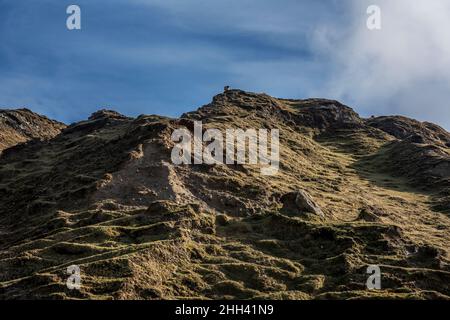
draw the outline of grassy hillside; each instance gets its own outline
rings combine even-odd
[[[115,299],[146,299],[217,298],[262,299],[435,298],[450,298],[449,246],[450,242],[450,135],[440,127],[403,118],[388,121],[384,118],[362,119],[350,108],[335,101],[318,99],[302,100],[277,99],[266,95],[232,90],[215,97],[211,103],[178,119],[142,115],[134,119],[109,111],[99,111],[87,120],[67,127],[57,137],[44,141],[36,141],[5,151],[0,160],[0,298]],[[175,128],[192,128],[194,120],[201,121],[205,128],[264,128],[280,130],[280,172],[274,176],[262,176],[258,165],[173,165],[170,157],[173,144],[170,137]],[[308,213],[296,206],[291,198],[300,190],[306,192],[321,210],[324,216]],[[367,265],[378,264],[382,272],[382,290],[366,290]],[[82,290],[68,290],[66,268],[71,265],[79,265],[82,273]]]

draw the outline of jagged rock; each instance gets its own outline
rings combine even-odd
[[[25,108],[21,109],[13,110],[4,109],[6,110],[0,110],[0,153],[5,149],[12,147],[18,144],[33,140],[33,139],[40,140],[47,140],[52,138],[59,134],[62,129],[66,127],[65,124],[49,119],[46,117],[35,113]]]
[[[324,218],[324,214],[320,207],[318,206],[309,194],[305,191],[300,189],[300,190],[293,192],[288,193],[282,196],[280,200],[283,204],[283,210],[288,211],[292,211],[302,213],[308,213],[316,215]]]
[[[308,99],[306,100],[293,100],[289,102],[298,110],[298,114],[294,118],[295,123],[299,125],[309,126],[323,130],[332,129],[336,129],[359,128],[363,126],[363,121],[356,112],[349,107],[333,100],[319,99]]]
[[[91,120],[95,120],[104,118],[121,119],[131,119],[113,110],[102,109],[102,110],[97,111],[91,115],[88,119]]]
[[[399,139],[408,139],[413,143],[425,143],[434,144],[446,147],[450,146],[450,134],[445,130],[439,126],[428,122],[420,122],[416,120],[401,116],[384,116],[380,117],[376,117],[365,120],[368,125],[379,129]]]
[[[94,131],[105,127],[106,126],[112,126],[116,124],[121,123],[132,120],[132,118],[127,117],[115,111],[103,109],[96,112],[91,115],[86,121],[82,121],[72,124],[63,130],[63,133],[67,135],[72,133],[77,132],[81,134],[87,134]]]

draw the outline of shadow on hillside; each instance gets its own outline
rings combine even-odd
[[[445,186],[438,185],[434,188],[424,184],[419,184],[414,181],[414,177],[406,177],[396,172],[391,166],[389,157],[386,151],[388,147],[385,145],[374,153],[359,157],[356,160],[350,167],[355,170],[360,178],[371,183],[376,186],[389,190],[427,196],[430,198],[430,208],[434,211],[450,214],[449,206],[450,202],[449,189],[446,189]]]
[[[414,183],[413,178],[404,177],[401,173],[396,173],[393,163],[397,160],[391,158],[389,151],[389,144],[385,144],[379,148],[376,152],[358,157],[351,167],[353,169],[357,172],[360,177],[371,182],[380,187],[399,191],[429,195],[434,194],[436,190],[433,190],[427,186]]]

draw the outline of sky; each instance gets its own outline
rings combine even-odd
[[[276,97],[303,99],[313,97],[336,99],[352,107],[364,117],[383,115],[404,115],[423,121],[432,121],[450,130],[450,0],[385,0],[324,0],[320,1],[282,0],[72,0],[0,0],[0,109],[25,107],[66,123],[82,120],[98,109],[109,108],[130,116],[142,114],[157,114],[175,117],[209,103],[214,95],[220,93],[225,85],[253,92],[264,92]],[[71,3],[81,7],[81,30],[68,30],[66,9]],[[381,10],[381,30],[369,30],[366,25],[368,5],[377,5]]]

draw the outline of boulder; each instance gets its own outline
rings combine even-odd
[[[370,222],[382,222],[381,217],[383,216],[387,216],[388,214],[380,208],[375,206],[367,205],[360,209],[360,212],[357,219],[358,220]]]
[[[288,193],[282,196],[280,200],[283,204],[283,209],[281,210],[292,213],[311,214],[319,216],[324,218],[324,214],[321,209],[312,198],[306,191],[300,189],[300,190]]]

